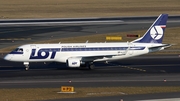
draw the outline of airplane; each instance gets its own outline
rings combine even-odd
[[[65,63],[67,67],[73,68],[77,68],[81,67],[89,69],[94,69],[94,63],[102,61],[106,62],[118,60],[132,57],[150,53],[153,52],[164,50],[166,48],[171,46],[171,44],[163,44],[162,42],[164,35],[166,24],[168,18],[168,14],[161,14],[150,27],[145,34],[141,37],[137,39],[130,42],[117,42],[95,43],[68,43],[64,44],[60,43],[56,44],[28,44],[20,46],[8,54],[4,57],[5,60],[19,62],[23,62],[24,66],[25,66],[25,70],[29,70],[29,63],[32,62],[56,62]]]

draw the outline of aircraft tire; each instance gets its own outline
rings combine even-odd
[[[88,69],[90,70],[93,70],[94,69],[94,65],[95,64],[91,63],[88,65]]]
[[[29,70],[29,66],[28,65],[25,69],[25,71],[28,71]]]

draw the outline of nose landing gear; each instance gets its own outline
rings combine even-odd
[[[27,71],[29,70],[29,62],[25,62],[23,63],[25,67],[26,72]]]

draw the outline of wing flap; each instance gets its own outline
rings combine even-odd
[[[86,62],[92,62],[97,59],[110,58],[112,58],[114,56],[126,55],[123,53],[124,54],[118,53],[117,54],[105,55],[101,55],[87,56],[77,56],[74,58],[81,58],[81,61]]]
[[[157,51],[164,50],[164,49],[169,47],[173,45],[170,44],[164,44],[160,46],[149,47],[149,52],[153,52]]]

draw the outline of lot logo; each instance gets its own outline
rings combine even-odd
[[[76,62],[72,62],[72,65],[76,65],[78,63]]]
[[[163,31],[162,26],[155,26],[151,28],[150,33],[151,37],[155,40],[157,40],[161,39],[163,35]]]
[[[54,58],[56,54],[56,52],[59,52],[60,50],[60,48],[43,48],[38,50],[36,49],[32,49],[32,51],[29,59],[45,59],[49,57],[50,55],[50,59],[54,59]]]

